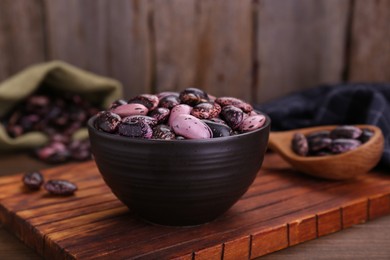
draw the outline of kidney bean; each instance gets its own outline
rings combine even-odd
[[[356,139],[362,134],[362,130],[354,126],[351,126],[345,125],[343,126],[339,126],[334,129],[330,132],[330,136],[332,139],[345,138],[349,138]]]
[[[336,139],[332,142],[330,150],[333,151],[331,152],[337,154],[339,153],[343,153],[352,150],[356,149],[357,147],[361,145],[361,142],[357,140],[351,139],[343,139],[339,138],[341,139]]]
[[[306,156],[308,153],[309,149],[307,140],[305,136],[301,133],[296,133],[293,135],[292,144],[292,150],[297,154],[302,156]]]
[[[171,109],[170,115],[168,121],[168,123],[171,127],[173,122],[173,121],[177,116],[182,114],[187,115],[191,114],[192,108],[191,106],[184,104],[182,104],[178,105]]]
[[[122,117],[125,117],[133,115],[147,115],[148,111],[147,107],[144,106],[144,105],[136,103],[130,103],[132,104],[127,104],[119,106],[110,111],[116,114],[117,114]]]
[[[204,91],[200,89],[196,88],[187,88],[181,92],[180,93],[179,97],[181,101],[181,103],[187,104],[191,106],[194,106],[200,103],[207,102],[209,101],[208,94]]]
[[[194,106],[190,114],[200,119],[208,119],[216,117],[220,114],[221,110],[221,106],[217,103],[206,102],[198,104],[195,106]]]
[[[25,186],[30,189],[33,190],[39,190],[44,181],[44,179],[42,175],[39,171],[31,171],[33,172],[28,172],[24,174],[22,180]]]
[[[243,120],[244,114],[242,110],[232,105],[228,105],[223,107],[222,108],[221,115],[229,126],[234,130],[236,130],[239,126]]]
[[[159,103],[159,98],[155,95],[147,94],[144,94],[140,95],[130,99],[128,102],[129,104],[134,103],[138,103],[144,105],[148,110],[152,110],[156,108],[157,107]]]
[[[169,95],[160,99],[159,104],[160,107],[162,107],[166,108],[171,109],[176,106],[180,104],[180,100],[179,97],[173,95]]]
[[[101,111],[97,116],[97,117],[94,122],[96,128],[105,132],[109,133],[113,133],[117,131],[118,126],[121,121],[121,117],[119,115],[109,111]]]
[[[260,114],[261,115],[255,115],[249,116],[243,120],[241,124],[239,126],[240,131],[243,132],[248,132],[253,131],[260,128],[264,125],[266,120],[265,116]]]
[[[222,137],[224,137],[232,135],[233,130],[227,125],[225,124],[215,122],[208,120],[203,120],[203,122],[207,124],[210,128],[213,134],[213,138]]]
[[[149,116],[154,118],[157,119],[158,123],[158,124],[162,124],[166,122],[168,119],[170,114],[170,110],[167,108],[159,107],[149,112]]]
[[[232,97],[220,97],[216,99],[215,102],[219,103],[222,107],[230,105],[234,106],[241,109],[243,111],[247,113],[251,112],[253,109],[252,105],[249,104],[240,99]]]
[[[153,132],[151,126],[141,119],[124,118],[121,122],[118,127],[118,132],[120,135],[129,137],[138,138],[150,139],[152,136]]]
[[[180,114],[173,120],[172,125],[173,131],[177,134],[189,139],[206,139],[211,138],[213,137],[212,132],[208,125],[203,122],[199,119],[191,115]]]
[[[63,180],[50,180],[44,184],[44,188],[51,194],[56,195],[66,196],[73,195],[77,188],[76,184],[73,183],[69,181]]]
[[[153,133],[152,138],[155,139],[168,140],[172,140],[176,138],[175,134],[169,126],[161,124],[156,126],[153,129]]]

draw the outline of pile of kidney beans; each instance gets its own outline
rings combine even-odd
[[[86,126],[87,120],[102,109],[84,99],[80,95],[67,93],[61,94],[40,91],[30,96],[21,103],[3,120],[8,134],[12,137],[17,137],[29,132],[36,131],[43,132],[49,136],[50,141],[46,146],[35,149],[34,154],[41,160],[50,163],[59,163],[71,160],[88,160],[91,156],[89,140],[72,140],[72,135],[82,127]]]
[[[292,140],[292,148],[295,153],[302,156],[320,156],[344,153],[345,152],[355,149],[370,139],[374,133],[369,129],[365,128],[361,129],[357,127],[348,125],[342,125],[344,126],[339,126],[330,131],[320,131],[311,133],[307,135],[300,133],[295,133]]]
[[[127,101],[123,100],[118,100],[114,102],[108,110],[99,112],[94,123],[96,129],[109,133],[134,138],[172,140],[179,139],[204,139],[230,136],[255,130],[263,126],[266,120],[265,116],[254,111],[252,106],[242,100],[231,97],[214,97],[208,94],[203,90],[195,88],[188,88],[180,92],[162,92],[156,95],[148,94],[143,94],[132,98]]]

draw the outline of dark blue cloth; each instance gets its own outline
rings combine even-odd
[[[385,149],[381,161],[382,166],[390,169],[390,84],[346,84],[321,86],[290,95],[261,105],[255,105],[255,107],[269,115],[272,121],[272,130],[277,131],[313,126],[335,124],[335,125],[352,124],[369,124],[378,126],[383,132],[385,139]]]

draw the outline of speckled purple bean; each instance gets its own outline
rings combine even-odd
[[[179,97],[179,93],[178,92],[168,91],[163,91],[165,92],[161,92],[157,94],[157,96],[159,99],[160,100],[165,97],[170,96],[174,96]]]
[[[135,97],[128,100],[128,104],[135,103],[141,104],[148,108],[148,110],[151,110],[156,109],[159,103],[159,99],[156,95],[148,94],[142,94],[140,95]]]
[[[163,107],[166,108],[171,109],[176,106],[180,104],[180,100],[178,96],[174,95],[169,95],[160,99],[159,103],[159,107]]]
[[[121,120],[123,121],[119,124],[118,128],[118,132],[120,135],[129,137],[138,138],[150,139],[152,136],[153,132],[151,126],[144,121],[140,119],[134,120],[129,117],[127,117]]]
[[[170,114],[170,110],[167,108],[159,107],[149,112],[149,116],[154,118],[157,119],[159,125],[160,124],[165,123],[168,119]]]
[[[169,126],[162,124],[158,125],[153,128],[153,133],[152,138],[154,139],[167,140],[171,140],[175,139],[176,135],[175,134]]]
[[[180,96],[179,96],[181,103],[187,104],[193,106],[197,105],[197,104],[205,102],[209,102],[208,94],[204,91],[200,89],[196,88],[186,88],[186,89],[181,92],[180,91]]]
[[[334,129],[330,132],[330,137],[333,139],[345,138],[349,139],[350,138],[355,139],[359,138],[362,133],[362,130],[359,128],[354,126],[346,125],[342,125],[344,126],[339,126]]]
[[[305,136],[301,133],[295,133],[293,136],[291,146],[293,151],[299,155],[304,156],[306,156],[307,155],[309,150],[308,146],[308,142]]]
[[[216,117],[220,114],[221,110],[221,106],[218,103],[204,102],[205,103],[201,103],[193,107],[193,108],[190,114],[200,119],[208,119]]]
[[[156,126],[158,123],[157,119],[154,118],[149,116],[139,115],[132,115],[134,116],[129,116],[122,119],[122,122],[135,122],[142,121],[147,124],[151,126],[152,127]]]
[[[109,108],[109,109],[113,109],[119,106],[127,104],[128,103],[124,100],[122,99],[118,99],[120,100],[117,100],[112,103],[111,104]]]
[[[118,124],[120,123],[121,119],[119,115],[109,111],[102,111],[100,112],[99,112],[95,121],[95,127],[98,129],[108,133],[112,133],[116,132]]]
[[[77,186],[73,183],[65,180],[50,180],[44,184],[44,188],[51,194],[56,195],[66,196],[71,195],[77,190]]]
[[[362,133],[359,138],[359,140],[363,143],[367,142],[374,134],[375,133],[371,130],[367,128],[363,128],[365,129],[362,129]]]
[[[222,107],[230,105],[234,106],[241,109],[243,111],[247,113],[251,112],[253,109],[252,105],[249,104],[240,99],[232,97],[220,97],[216,99],[215,102],[219,103]]]
[[[239,125],[242,123],[244,115],[243,111],[239,108],[236,107],[232,105],[228,105],[223,107],[222,108],[221,115],[228,125],[234,130],[238,129]]]
[[[111,110],[111,112],[115,113],[122,117],[125,117],[133,115],[147,115],[148,111],[147,107],[144,106],[144,105],[136,103],[131,103],[133,104],[127,104],[119,106]]]
[[[357,140],[353,139],[345,139],[342,138],[338,139],[334,139],[331,145],[330,149],[332,153],[337,154],[342,153],[353,150],[360,146],[361,144],[361,142]]]
[[[232,135],[232,130],[229,126],[224,123],[218,123],[213,121],[207,120],[201,120],[209,126],[212,131],[213,135],[213,138],[224,137]]]
[[[321,130],[323,131],[318,131],[311,133],[307,135],[306,136],[306,137],[309,141],[312,140],[319,138],[329,138],[330,134],[330,131],[328,130]]]
[[[191,115],[179,114],[172,122],[172,127],[175,134],[183,136],[188,139],[208,139],[213,137],[210,127],[199,119]]]
[[[249,116],[245,119],[242,122],[239,127],[239,130],[242,132],[248,132],[253,131],[262,127],[264,124],[266,120],[265,116],[260,114],[261,115],[257,115]]]
[[[194,109],[190,106],[185,104],[181,104],[172,108],[168,121],[168,123],[171,127],[173,121],[177,116],[182,114],[187,115],[191,114],[192,109]]]
[[[330,147],[332,143],[332,139],[325,137],[326,138],[318,137],[316,138],[314,138],[308,139],[310,153],[315,153],[321,150],[327,149],[330,148]]]
[[[25,173],[22,179],[23,182],[26,187],[27,187],[31,190],[36,190],[40,189],[41,185],[44,183],[44,179],[42,174],[38,171],[34,171],[26,173]]]

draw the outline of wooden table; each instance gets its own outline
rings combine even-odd
[[[355,226],[337,233],[314,240],[264,256],[262,259],[360,259],[390,259],[390,215],[364,224]],[[0,227],[0,259],[41,259],[36,253],[21,242],[12,234],[7,231],[2,227]],[[25,154],[13,154],[11,155],[0,155],[0,176],[13,174],[33,169],[40,169],[52,167],[35,160]]]

